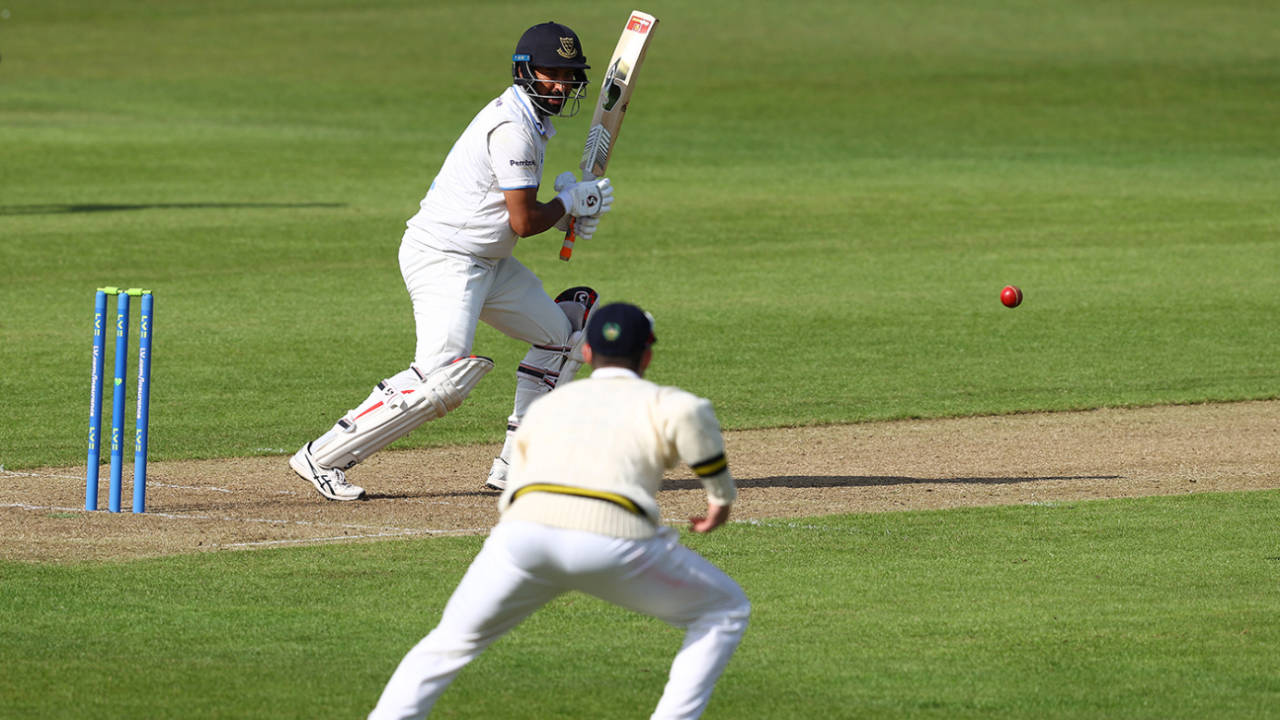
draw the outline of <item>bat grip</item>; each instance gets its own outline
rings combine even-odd
[[[570,260],[576,238],[576,217],[571,216],[569,220],[569,228],[566,233],[559,255],[561,260],[567,262]],[[584,169],[582,173],[582,182],[593,180],[597,177],[588,169]]]
[[[567,262],[570,260],[572,253],[576,237],[575,228],[576,218],[570,218],[569,229],[566,233],[559,255],[560,259]]]

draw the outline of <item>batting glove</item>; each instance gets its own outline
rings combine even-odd
[[[567,171],[558,175],[554,183],[554,189],[558,194],[577,182],[577,178],[573,172]],[[567,211],[555,224],[554,227],[562,232],[569,232],[569,224],[572,217]]]
[[[554,188],[557,193],[562,192],[570,186],[578,182],[577,176],[572,171],[565,171],[557,176],[554,183]]]
[[[607,177],[601,179],[576,183],[564,189],[557,197],[566,209],[568,213],[576,217],[588,217],[601,215],[609,210],[613,201],[613,189]]]
[[[576,239],[586,240],[591,238],[595,231],[601,218],[597,216],[578,217],[574,222],[574,232]]]

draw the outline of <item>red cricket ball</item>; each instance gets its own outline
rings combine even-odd
[[[1001,301],[1006,307],[1013,308],[1018,306],[1023,301],[1023,293],[1019,287],[1012,285],[1008,285],[1003,288],[1001,292]]]

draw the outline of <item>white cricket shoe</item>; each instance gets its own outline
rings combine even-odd
[[[346,482],[344,472],[335,468],[325,469],[316,464],[310,450],[311,444],[307,443],[290,460],[290,466],[299,476],[311,482],[317,491],[327,499],[339,501],[348,501],[362,499],[365,494],[363,488]]]
[[[494,459],[493,463],[487,477],[485,484],[486,488],[498,491],[504,491],[507,485],[507,475],[509,468],[509,463],[500,457]]]

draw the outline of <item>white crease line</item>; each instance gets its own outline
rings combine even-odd
[[[155,512],[151,511],[139,514],[140,516],[180,520],[213,520],[225,522],[232,522],[304,526],[309,527],[383,531],[391,533],[441,533],[454,531],[416,528],[377,526],[337,523],[321,523],[310,521],[261,518],[245,518],[196,514]],[[16,508],[20,509],[85,513],[95,511],[87,511],[82,507],[68,507],[33,505],[22,503],[0,504],[0,508]],[[135,514],[130,512],[118,514]]]
[[[790,522],[780,519],[743,519],[741,520],[731,520],[728,524],[742,524],[770,528],[796,529],[828,531],[833,530],[843,531],[843,529],[820,525],[804,524],[794,522]]]
[[[374,538],[420,535],[460,535],[489,533],[492,527],[447,530],[424,528],[404,528],[347,524],[318,523],[304,520],[277,520],[261,518],[241,518],[175,513],[145,512],[145,516],[182,520],[213,520],[265,524],[281,524],[324,528],[331,527],[358,530],[384,530],[380,532],[357,535],[348,535],[318,538],[285,539],[224,544],[219,547],[243,547],[311,543]],[[834,529],[825,526],[782,521],[777,519],[745,519],[732,520],[728,523],[780,528],[828,531]],[[42,506],[19,503],[0,504],[0,508],[10,508],[81,513],[86,511],[81,507]],[[686,519],[664,518],[663,523],[677,528]],[[119,514],[134,514],[127,512]]]
[[[496,498],[491,502],[478,503],[472,502],[459,502],[435,500],[426,500],[406,498],[401,498],[397,501],[406,504],[432,505],[453,506],[467,508],[479,508],[491,505],[496,510],[497,500]]]
[[[154,480],[149,480],[146,485],[150,488],[159,488],[227,493],[234,492],[227,488],[212,486],[189,486],[155,482]],[[67,479],[82,481],[87,479],[83,476],[70,476],[54,474],[28,473],[5,470],[0,466],[0,477],[6,476]]]
[[[147,488],[153,488],[157,487],[162,488],[184,490],[199,490],[212,492],[229,493],[234,492],[228,488],[224,488],[213,486],[190,486],[161,483],[156,483],[152,481],[147,481]]]
[[[162,488],[180,490],[216,492],[230,494],[237,491],[226,488],[211,486],[191,486],[159,483],[149,479],[147,483],[148,488]],[[27,473],[5,470],[0,465],[0,476],[36,477],[66,479],[81,481],[86,479],[81,476],[71,476],[51,474]],[[478,507],[475,505],[442,501],[429,501],[400,498],[399,502],[410,504],[445,505],[457,505],[463,507]],[[298,492],[287,490],[277,490],[272,493],[276,495],[299,496]],[[493,500],[496,504],[496,494]]]
[[[151,512],[146,512],[145,515],[170,519],[207,520],[214,520],[224,522],[238,522],[266,524],[294,525],[312,527],[326,527],[360,530],[382,530],[400,532],[412,532],[421,531],[421,528],[412,528],[362,525],[342,523],[328,523],[300,520],[292,520],[261,518],[248,518],[225,516],[218,516],[202,514]]]
[[[228,547],[269,546],[291,544],[302,544],[375,538],[398,537],[417,535],[453,535],[476,534],[488,532],[491,528],[470,528],[454,530],[433,530],[429,529],[400,532],[379,533],[353,536],[348,535],[318,538],[285,539],[224,544],[219,547]]]
[[[42,477],[64,479],[85,480],[85,476],[71,476],[51,474],[29,473],[6,470],[0,465],[0,476],[31,477]]]
[[[83,506],[79,507],[70,507],[48,506],[33,505],[22,503],[8,503],[6,504],[0,504],[0,508],[14,508],[28,510],[41,510],[52,511],[75,512],[86,512]]]

